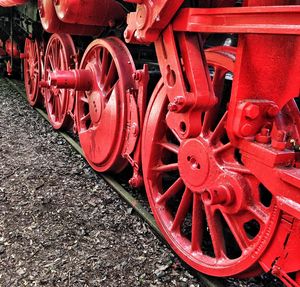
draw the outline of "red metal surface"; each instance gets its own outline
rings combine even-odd
[[[208,33],[252,33],[275,34],[299,34],[300,30],[299,26],[300,8],[297,4],[293,6],[261,7],[221,8],[211,9],[188,8],[182,9],[172,25],[175,31],[186,31]]]
[[[138,4],[135,12],[129,13],[127,17],[127,23],[128,25],[125,31],[124,35],[126,42],[139,43],[147,43],[152,42],[157,40],[160,34],[166,27],[170,22],[181,6],[185,2],[182,0],[171,0],[173,1],[165,0],[124,0],[127,2],[136,3]],[[235,1],[233,0],[215,0],[211,1],[198,1],[198,5],[202,7],[229,7],[234,5]]]
[[[217,276],[252,276],[263,271],[270,271],[277,276],[288,286],[300,287],[300,260],[296,250],[300,242],[300,117],[297,103],[300,85],[300,0],[244,0],[242,7],[234,7],[236,0],[190,1],[176,0],[126,0],[136,4],[136,11],[127,15],[127,27],[124,34],[125,41],[132,43],[154,43],[162,79],[157,86],[149,103],[145,121],[143,125],[147,103],[148,66],[137,72],[126,45],[116,38],[96,40],[87,48],[79,69],[75,63],[75,49],[70,36],[56,34],[50,38],[45,61],[46,68],[44,81],[40,84],[45,88],[46,106],[50,120],[55,128],[68,125],[74,117],[74,95],[76,91],[75,126],[86,157],[93,168],[99,171],[120,171],[129,163],[134,171],[129,183],[136,187],[141,186],[144,178],[150,204],[159,225],[173,249],[189,264],[200,271]],[[110,30],[123,21],[124,12],[120,1],[107,0],[101,1],[92,0],[82,10],[82,0],[38,0],[43,28],[49,32],[62,32],[79,35],[93,35]],[[34,52],[27,52],[24,69],[27,94],[33,105],[37,94],[38,73],[35,66],[36,56]],[[211,46],[210,35],[227,33],[231,44],[238,35],[237,48],[221,46],[204,51],[204,40]],[[19,57],[18,45],[7,42],[6,47],[8,54]],[[33,43],[26,40],[27,51],[35,51]],[[0,1],[9,5],[19,5],[19,1]],[[143,160],[143,178],[141,171],[141,156]],[[10,73],[11,66],[8,60],[7,67]]]
[[[208,70],[205,61],[202,44],[201,36],[196,34],[188,34],[182,33],[178,34],[178,46],[173,32],[170,25],[162,34],[159,40],[155,42],[156,51],[158,56],[158,60],[163,79],[166,84],[167,94],[170,101],[168,108],[173,113],[169,113],[167,119],[169,127],[176,131],[181,137],[186,138],[198,135],[201,129],[198,124],[198,120],[201,116],[201,112],[209,109],[216,104],[217,100],[214,94]],[[182,56],[180,58],[178,54],[178,47],[179,47]]]
[[[101,27],[86,25],[75,24],[65,23],[60,20],[57,15],[55,9],[54,4],[52,0],[38,0],[38,6],[41,22],[44,30],[50,33],[67,33],[73,35],[97,35],[101,33],[102,29]]]
[[[50,73],[54,73],[58,71],[71,69],[75,67],[75,62],[76,52],[74,44],[71,37],[65,34],[53,34],[50,38],[46,49],[44,65],[44,81],[47,81]],[[58,129],[66,127],[69,127],[72,121],[71,112],[73,111],[75,92],[67,89],[61,89],[54,85],[44,89],[45,105],[49,119],[54,129]]]
[[[0,0],[0,6],[5,7],[10,7],[23,5],[29,2],[29,0]]]
[[[5,42],[5,46],[6,52],[9,56],[13,56],[15,58],[19,58],[20,56],[20,51],[18,47],[18,44],[16,42],[12,42],[11,39],[9,39]]]
[[[124,145],[130,134],[132,123],[128,122],[128,114],[131,110],[128,100],[134,100],[132,90],[136,87],[132,76],[135,71],[134,63],[125,45],[117,38],[111,37],[106,39],[96,40],[89,45],[84,54],[80,65],[80,69],[89,71],[92,79],[92,84],[90,89],[85,92],[78,92],[76,98],[76,116],[77,126],[80,142],[87,160],[95,170],[103,172],[108,171],[118,172],[125,168],[128,162],[122,155]],[[138,122],[135,127],[139,127]]]
[[[226,136],[226,126],[227,116],[226,105],[230,96],[230,83],[224,79],[229,76],[228,72],[233,70],[235,57],[232,51],[215,48],[206,52],[207,60],[213,74],[213,87],[219,104],[202,114],[197,124],[201,127],[200,136],[183,139],[178,133],[167,126],[167,108],[169,101],[166,94],[167,90],[162,81],[158,84],[148,107],[143,136],[143,169],[146,189],[152,210],[159,225],[173,249],[187,262],[196,269],[211,275],[224,276],[255,274],[261,271],[260,267],[256,264],[259,257],[266,248],[275,229],[279,214],[279,210],[271,196],[267,201],[261,193],[260,183],[242,163],[239,157],[239,152],[231,143]]]
[[[23,56],[24,62],[24,81],[27,98],[28,101],[31,106],[35,106],[40,104],[43,102],[43,98],[40,92],[39,82],[42,78],[42,70],[41,49],[41,45],[37,40],[33,40],[26,37]]]
[[[82,0],[54,0],[55,5],[55,9],[58,17],[61,21],[68,23],[88,25],[103,26],[110,26],[112,27],[117,25],[124,21],[125,21],[125,11],[121,5],[117,2],[113,0],[102,0],[100,5],[101,9],[99,9],[99,1],[95,0],[91,0],[87,2]],[[83,6],[84,8],[84,14],[83,11]]]

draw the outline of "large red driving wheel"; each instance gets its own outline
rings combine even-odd
[[[80,142],[87,160],[94,169],[100,172],[110,171],[115,172],[119,172],[126,166],[127,162],[121,154],[125,139],[126,134],[127,114],[127,102],[126,93],[135,86],[132,76],[135,70],[134,63],[128,50],[124,44],[118,39],[114,37],[96,40],[89,45],[81,61],[80,69],[88,70],[93,76],[93,86],[90,91],[82,92],[78,92],[76,96],[76,115],[77,125]]]
[[[168,127],[166,120],[169,102],[162,79],[158,84],[149,103],[144,126],[142,150],[143,171],[147,195],[153,212],[159,226],[169,244],[182,259],[198,271],[215,276],[246,276],[256,274],[261,271],[258,260],[270,241],[279,216],[279,212],[271,193],[259,182],[243,164],[240,155],[239,150],[234,148],[227,136],[226,129],[227,106],[229,102],[235,57],[235,48],[217,47],[206,51],[206,56],[209,67],[216,96],[219,100],[217,105],[210,110],[202,114],[198,124],[202,126],[202,132],[196,138],[181,139],[179,135]]]
[[[44,67],[44,78],[47,82],[49,73],[62,70],[68,70],[74,67],[74,63],[73,58],[76,54],[75,46],[70,35],[64,34],[53,34],[50,38],[47,46],[45,54]],[[54,86],[44,89],[45,105],[49,120],[52,125],[54,129],[66,128],[69,127],[72,122],[72,117],[71,119],[70,112],[72,111],[74,103],[74,91],[67,89],[60,89]]]
[[[24,54],[24,80],[27,99],[31,106],[36,106],[42,103],[43,97],[41,94],[39,86],[39,81],[41,80],[42,74],[41,49],[41,45],[37,39],[33,40],[28,38],[25,39]]]

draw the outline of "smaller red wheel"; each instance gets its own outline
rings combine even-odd
[[[26,93],[28,102],[32,106],[36,106],[42,104],[43,98],[39,86],[39,82],[42,76],[42,69],[41,56],[40,54],[41,50],[41,46],[38,40],[34,40],[26,38],[25,42],[24,51],[25,55],[24,60],[24,80]]]
[[[90,91],[82,92],[78,92],[76,96],[76,115],[77,125],[80,142],[87,160],[94,169],[100,172],[119,172],[127,166],[127,161],[122,156],[122,151],[126,139],[127,119],[128,104],[126,92],[134,87],[134,82],[132,76],[135,70],[134,63],[126,46],[118,39],[114,37],[96,40],[89,45],[84,54],[81,62],[80,69],[84,69],[90,71],[93,76],[93,86]]]
[[[44,80],[47,81],[49,73],[62,70],[68,70],[75,67],[73,61],[72,63],[72,58],[76,53],[75,47],[72,39],[70,35],[64,34],[53,34],[50,38],[47,47],[45,55],[44,74]],[[72,120],[70,113],[72,111],[74,103],[74,92],[70,90],[66,89],[60,89],[53,86],[44,90],[45,105],[48,115],[49,120],[52,125],[54,129],[66,128],[70,127]]]

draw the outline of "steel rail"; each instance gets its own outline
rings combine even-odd
[[[134,197],[119,183],[110,175],[104,173],[100,173],[94,172],[99,176],[103,178],[107,184],[115,190],[121,197],[143,220],[147,222],[149,226],[155,233],[163,243],[171,249],[158,227],[154,218],[141,204],[138,200]],[[224,287],[224,284],[217,278],[206,275],[199,272],[194,273],[202,282],[207,287]],[[83,151],[79,144],[69,135],[65,132],[60,130],[55,131],[60,135],[70,144],[73,149],[85,159]],[[13,81],[8,78],[5,78],[9,85],[13,87],[20,95],[26,98],[25,92]],[[48,115],[41,109],[36,107],[32,109],[34,109],[49,123]]]

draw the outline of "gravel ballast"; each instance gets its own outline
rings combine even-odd
[[[0,242],[0,286],[148,286],[201,286],[197,279],[186,270],[168,248],[162,244],[145,223],[139,218],[132,211],[106,183],[96,175],[87,164],[33,109],[29,107],[25,99],[9,86],[6,81],[0,79]]]

